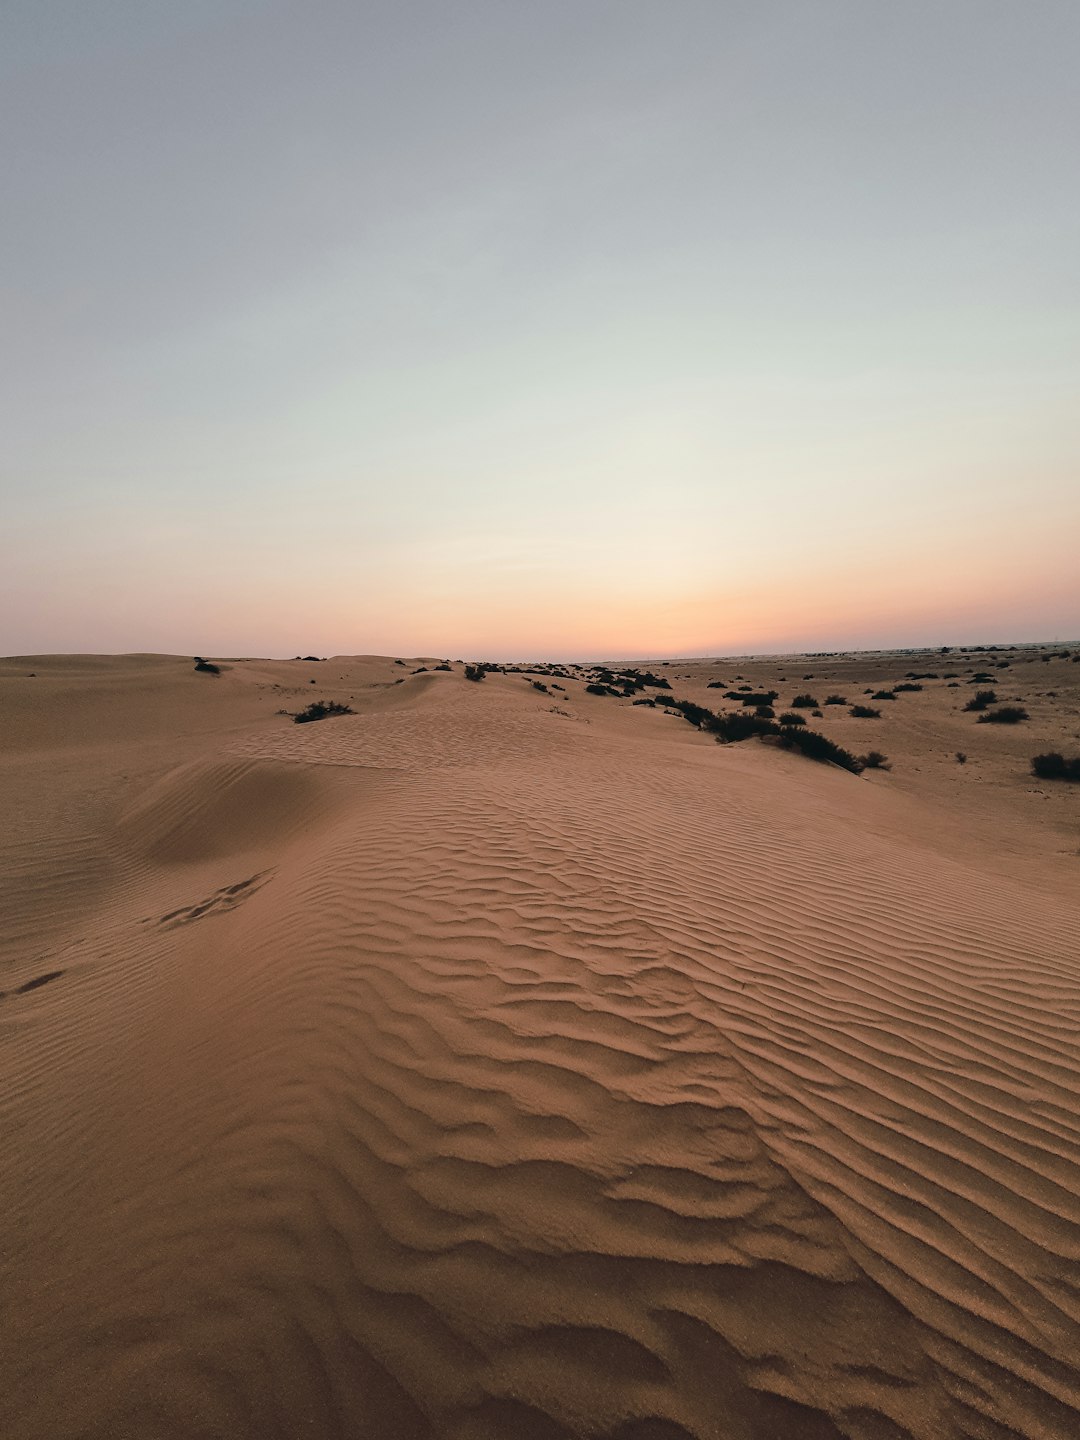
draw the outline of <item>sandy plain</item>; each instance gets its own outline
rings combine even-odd
[[[216,677],[175,656],[29,657],[0,661],[0,1065],[0,1432],[11,1440],[308,1436],[656,1440],[947,1440],[1080,1435],[1080,786],[1036,780],[1029,757],[1044,750],[1080,751],[1080,663],[1006,651],[637,663],[670,678],[673,695],[732,711],[713,681],[857,700],[912,673],[936,673],[862,721],[833,706],[809,723],[852,751],[884,750],[893,769],[854,775],[755,740],[724,746],[663,709],[585,692],[583,679],[490,674],[477,685],[427,659],[222,660]],[[964,709],[974,672],[991,670],[1002,700],[1022,699],[1032,718],[1017,726],[982,725]],[[288,715],[317,697],[350,703],[356,714],[299,726]]]

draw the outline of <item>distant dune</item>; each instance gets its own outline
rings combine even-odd
[[[438,660],[214,661],[218,675],[175,657],[38,657],[0,661],[1,908],[0,1431],[8,1440],[350,1437],[450,1440],[834,1440],[1067,1439],[1080,1428],[1080,786],[1035,779],[1029,758],[1041,750],[1080,752],[1080,663],[995,654],[676,663],[663,669],[673,696],[733,712],[716,681],[778,691],[777,711],[808,691],[823,713],[808,722],[847,749],[884,751],[893,769],[855,775],[756,740],[724,746],[658,705],[584,692],[583,670],[545,694],[523,675],[433,670]],[[1023,700],[1029,722],[987,726],[965,710],[973,675],[990,662],[999,698]],[[357,712],[297,726],[289,716],[319,698]],[[893,701],[869,698],[921,672]],[[850,716],[864,699],[882,719]]]

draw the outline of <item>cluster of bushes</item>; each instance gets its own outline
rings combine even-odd
[[[851,707],[850,716],[857,718],[881,718],[881,711],[862,704],[858,704]]]
[[[898,684],[893,687],[895,693],[920,692],[923,690],[923,686],[918,683],[903,682]]]
[[[895,693],[890,690],[879,690],[873,693],[872,698],[878,700],[882,700],[895,701],[896,697]]]
[[[1041,779],[1060,780],[1080,783],[1080,756],[1067,758],[1058,752],[1050,752],[1033,757],[1031,763],[1032,772]]]
[[[195,671],[217,675],[221,673],[218,666],[200,657],[194,657],[194,667]]]
[[[795,696],[791,703],[793,709],[814,709],[818,708],[819,704],[818,700],[810,694],[803,694]]]
[[[846,705],[848,702],[846,697],[838,694],[832,694],[826,697],[825,705]]]
[[[797,717],[797,723],[777,723],[774,719],[756,714],[752,715],[743,710],[727,714],[717,713],[688,700],[666,699],[664,703],[696,727],[714,735],[720,743],[736,743],[753,738],[774,737],[782,748],[796,750],[812,759],[835,764],[857,775],[864,767],[864,762],[818,732],[805,728],[803,717]]]
[[[294,723],[306,723],[321,720],[328,717],[355,713],[349,706],[335,701],[316,701],[294,716]]]

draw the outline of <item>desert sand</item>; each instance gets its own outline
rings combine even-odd
[[[833,706],[809,722],[848,749],[885,751],[893,769],[855,775],[756,740],[724,746],[664,709],[586,693],[580,677],[542,693],[522,674],[492,673],[475,685],[432,659],[218,660],[220,675],[195,673],[190,656],[24,657],[0,662],[2,1161],[0,1189],[0,1432],[9,1440],[348,1437],[881,1440],[1080,1435],[1080,786],[1034,779],[1029,757],[1044,750],[1080,751],[1080,663],[1017,652],[669,662],[672,695],[734,710],[710,681],[848,696],[935,671],[868,721]],[[1001,699],[1023,698],[1030,721],[984,726],[963,709],[973,672],[1009,660],[993,680]],[[357,713],[297,726],[288,713],[322,697]]]

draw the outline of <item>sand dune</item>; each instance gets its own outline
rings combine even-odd
[[[0,869],[4,1164],[0,1182],[0,1432],[9,1437],[615,1437],[619,1440],[1065,1436],[1080,1433],[1080,907],[1061,791],[1042,820],[1010,738],[986,734],[982,798],[933,795],[911,775],[859,777],[754,743],[722,747],[661,711],[582,694],[538,695],[520,675],[416,674],[379,658],[237,663],[215,679],[167,656],[3,663],[4,784],[13,806]],[[951,750],[957,698],[941,689],[887,721],[908,760]],[[303,727],[274,712],[324,694],[349,699],[357,714]],[[675,692],[710,698],[700,665]]]

